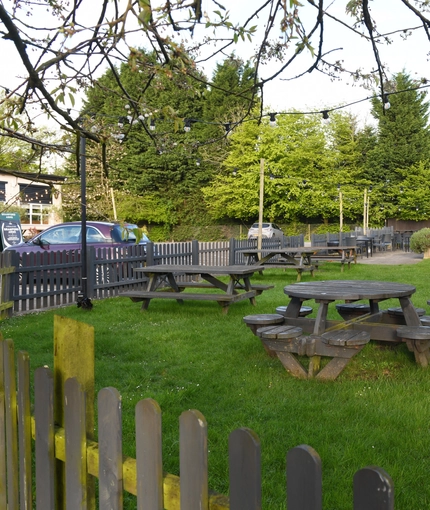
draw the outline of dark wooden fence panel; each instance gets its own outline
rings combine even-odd
[[[287,455],[287,502],[288,510],[322,510],[322,482],[321,461],[319,456],[314,449],[306,445],[301,445],[289,451]]]
[[[163,510],[163,478],[162,455],[162,433],[161,410],[159,405],[155,400],[148,398],[137,403],[135,410],[136,450],[137,492],[137,499],[138,501],[137,510]]]
[[[190,410],[182,413],[180,417],[180,507],[189,510],[199,510],[208,508],[208,471],[207,424],[204,417],[198,410]]]
[[[122,431],[121,398],[118,392],[115,388],[105,388],[98,393],[98,418],[99,456],[99,510],[122,510],[123,494],[122,448]]]
[[[376,467],[366,467],[355,473],[353,482],[354,492],[354,510],[394,510],[394,486],[391,477],[383,469]]]
[[[45,510],[55,510],[55,459],[54,436],[54,383],[52,374],[50,370],[46,368],[38,368],[35,372],[35,413],[36,435],[37,440],[35,445],[36,471],[36,509],[42,508]]]
[[[18,425],[20,480],[20,510],[31,510],[32,506],[32,463],[28,461],[32,456],[31,414],[30,395],[30,362],[28,353],[22,351],[18,353],[18,393],[17,397],[18,411]]]
[[[76,378],[71,378],[65,381],[64,387],[65,403],[64,408],[65,432],[65,438],[66,442],[65,446],[66,462],[65,478],[66,496],[66,509],[86,510],[86,474],[87,456],[86,425],[85,394],[82,390]]]
[[[229,468],[230,490],[230,506],[231,510],[261,510],[261,457],[260,442],[258,437],[252,430],[245,428],[241,428],[232,432],[229,437]]]

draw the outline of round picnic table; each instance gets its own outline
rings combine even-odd
[[[353,354],[353,349],[361,349],[369,339],[394,342],[406,342],[409,349],[414,352],[417,361],[425,367],[430,355],[430,328],[423,327],[416,308],[412,304],[411,297],[416,291],[414,286],[395,282],[350,280],[329,280],[331,281],[303,282],[287,285],[283,290],[291,299],[285,313],[285,323],[292,326],[301,327],[315,345],[315,350],[311,351],[312,361],[306,374],[301,367],[301,373],[308,377],[318,372],[320,368],[319,363],[320,356],[333,356],[330,363],[318,373],[317,377],[331,379],[335,378],[346,365]],[[329,303],[342,300],[346,303],[353,303],[357,301],[366,301],[369,306],[369,313],[346,321],[330,320],[327,317]],[[387,311],[379,311],[379,302],[389,299],[398,299],[403,313],[402,321],[397,324],[387,321]],[[300,317],[299,313],[304,301],[315,300],[319,305],[316,318]],[[397,328],[402,322],[410,329]],[[291,370],[291,363],[287,369]],[[347,353],[348,359],[344,357]]]
[[[283,292],[292,298],[285,313],[286,319],[299,317],[299,311],[303,301],[312,300],[319,303],[319,307],[313,330],[313,334],[323,334],[326,328],[328,305],[335,301],[343,301],[347,303],[363,300],[369,301],[370,315],[377,315],[379,311],[379,302],[389,299],[397,298],[403,311],[406,324],[410,326],[421,326],[421,321],[410,299],[416,288],[411,285],[394,282],[359,280],[332,280],[328,281],[304,282],[287,285]]]

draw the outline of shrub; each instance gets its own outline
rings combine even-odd
[[[424,253],[430,246],[430,228],[424,228],[414,233],[413,233],[410,239],[410,248],[413,252],[420,253]]]

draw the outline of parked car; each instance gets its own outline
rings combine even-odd
[[[263,222],[262,225],[262,238],[282,238],[284,234],[282,230],[275,223],[271,223]],[[259,229],[259,223],[254,223],[251,227],[248,232],[248,239],[254,239],[258,237]]]
[[[22,261],[25,254],[29,255],[35,252],[53,252],[53,263],[73,263],[80,260],[80,251],[82,247],[81,222],[68,222],[49,227],[28,241],[6,248],[5,251],[13,250],[19,253]],[[136,244],[137,239],[135,233],[136,225],[93,221],[87,221],[87,246],[98,248],[117,248]],[[112,262],[115,266],[112,274],[117,276],[112,276],[109,264],[104,263],[96,266],[96,279],[99,284],[111,281],[120,274],[124,275],[127,267],[121,268],[118,262]],[[75,269],[46,270],[45,274],[52,278],[60,277],[63,282],[67,278],[76,276]],[[20,283],[27,284],[37,277],[37,272],[23,268],[20,274]],[[138,245],[145,245],[150,239],[143,233]]]
[[[81,222],[69,222],[59,224],[49,227],[28,241],[11,246],[4,250],[13,250],[20,253],[41,252],[49,250],[54,251],[72,250],[81,249]],[[118,247],[136,244],[136,236],[133,230],[138,228],[136,225],[128,224],[123,225],[115,223],[94,221],[87,221],[87,230],[86,237],[88,246],[93,246],[97,248],[110,247]],[[139,243],[145,245],[149,240],[145,234],[142,234],[142,238]]]

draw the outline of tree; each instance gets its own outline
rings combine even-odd
[[[284,221],[339,218],[338,184],[348,193],[351,200],[345,209],[345,217],[356,218],[361,212],[355,199],[358,195],[356,178],[360,171],[354,119],[340,113],[333,115],[330,125],[325,127],[319,117],[305,115],[291,111],[276,115],[277,127],[271,127],[265,118],[261,125],[256,121],[243,123],[237,131],[231,135],[229,154],[222,170],[212,184],[203,190],[209,208],[214,218],[231,217],[244,220],[255,220],[259,214],[260,159],[264,159],[265,169],[264,212],[268,220]]]
[[[427,92],[416,90],[419,84],[411,79],[407,73],[403,72],[397,74],[386,86],[387,94],[382,101],[377,95],[372,100],[372,113],[378,122],[377,142],[373,149],[369,151],[366,163],[366,174],[373,183],[389,183],[393,185],[399,184],[403,177],[401,171],[421,162],[430,160],[430,131],[428,123],[428,116],[429,105],[426,101]]]

